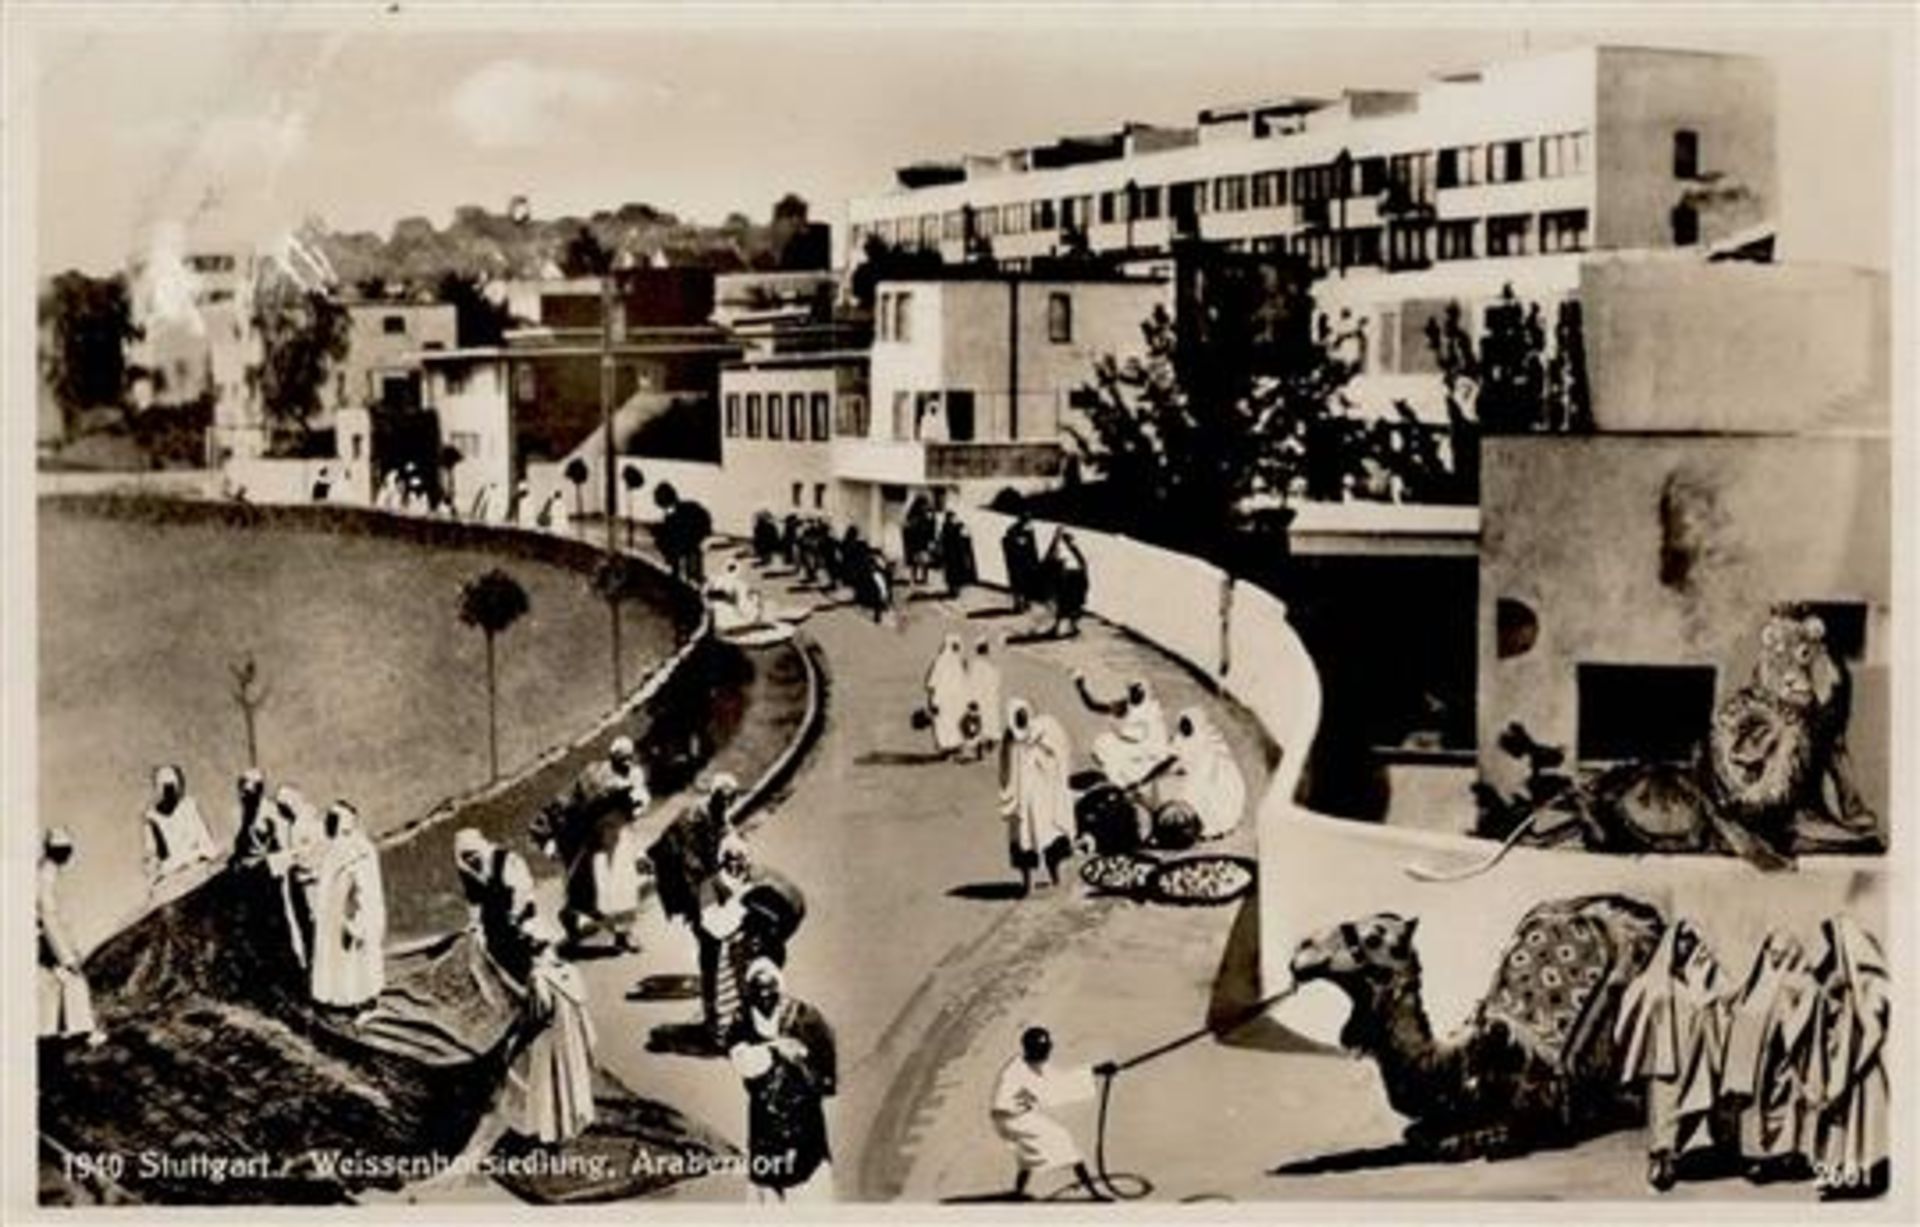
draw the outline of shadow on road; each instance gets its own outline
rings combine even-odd
[[[678,974],[656,974],[643,977],[624,995],[628,1001],[649,1002],[687,1000],[698,997],[700,988],[698,976]]]
[[[669,1055],[704,1058],[721,1056],[722,1050],[703,1023],[663,1023],[651,1029],[646,1045],[647,1051]]]
[[[1286,1162],[1270,1170],[1270,1176],[1309,1176],[1376,1169],[1418,1163],[1432,1163],[1438,1161],[1432,1152],[1401,1142],[1382,1146],[1357,1148]]]
[[[946,891],[948,897],[979,901],[1015,901],[1025,897],[1026,892],[1018,882],[995,881],[961,885]]]
[[[875,750],[856,756],[854,763],[858,766],[922,766],[947,761],[948,756],[936,751],[901,751]]]

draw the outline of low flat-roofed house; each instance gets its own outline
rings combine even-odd
[[[349,343],[346,355],[332,370],[327,408],[392,406],[415,409],[423,403],[420,355],[455,348],[458,342],[457,309],[449,303],[403,301],[354,301],[346,304],[349,323]]]
[[[1499,732],[1518,721],[1540,742],[1564,746],[1575,765],[1597,766],[1625,758],[1684,758],[1703,742],[1714,704],[1749,682],[1770,607],[1789,603],[1819,615],[1828,645],[1853,676],[1848,740],[1861,793],[1884,815],[1888,796],[1891,608],[1891,448],[1888,284],[1883,275],[1851,269],[1620,258],[1592,262],[1582,276],[1596,433],[1489,437],[1482,444],[1478,738],[1483,773],[1500,770]]]
[[[1172,309],[1172,288],[1166,279],[1069,272],[1023,274],[959,267],[937,276],[878,284],[868,414],[834,439],[834,471],[844,488],[847,515],[873,535],[898,522],[912,493],[984,504],[1003,488],[1034,489],[1058,483],[1066,461],[1075,393],[1093,383],[1096,360],[1142,353],[1141,325],[1158,305]]]

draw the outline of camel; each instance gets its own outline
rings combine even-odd
[[[1488,992],[1457,1032],[1437,1041],[1422,1004],[1421,966],[1413,942],[1418,921],[1387,912],[1332,927],[1300,943],[1290,965],[1296,984],[1325,980],[1346,992],[1354,1008],[1341,1034],[1342,1045],[1377,1061],[1389,1105],[1410,1120],[1404,1140],[1425,1158],[1444,1160],[1510,1156],[1644,1123],[1644,1101],[1636,1088],[1622,1085],[1613,1028],[1622,990],[1649,962],[1665,926],[1656,908],[1623,895],[1593,895],[1541,903],[1525,914],[1508,943]]]

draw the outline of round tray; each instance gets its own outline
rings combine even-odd
[[[1173,906],[1218,906],[1234,902],[1250,894],[1256,882],[1256,862],[1246,857],[1215,854],[1205,854],[1162,861],[1153,869],[1142,890],[1143,897],[1151,902]],[[1195,890],[1184,884],[1196,878],[1216,881],[1219,885],[1210,893]]]

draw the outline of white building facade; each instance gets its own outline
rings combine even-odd
[[[848,516],[877,533],[898,520],[913,494],[983,505],[1002,489],[1030,490],[1057,484],[1068,458],[1076,395],[1094,383],[1097,360],[1138,356],[1144,349],[1142,325],[1158,307],[1171,308],[1171,286],[1162,278],[1040,276],[966,269],[941,278],[882,282],[877,289],[868,412],[839,419],[831,457]]]
[[[1369,406],[1410,394],[1430,402],[1433,370],[1424,335],[1426,321],[1458,301],[1471,327],[1506,287],[1547,310],[1578,292],[1580,252],[1705,246],[1773,216],[1775,196],[1774,85],[1767,62],[1751,57],[1641,48],[1593,46],[1504,64],[1435,81],[1416,91],[1351,91],[1336,101],[1297,98],[1202,112],[1192,129],[1129,127],[1104,136],[902,170],[900,190],[850,202],[849,252],[858,252],[872,235],[896,247],[935,249],[952,262],[985,245],[1002,265],[1017,269],[1079,247],[1156,266],[1182,238],[1296,256],[1317,273],[1316,300],[1329,313],[1347,312],[1369,334],[1367,382],[1355,392]]]

